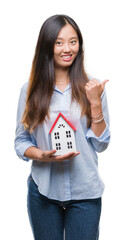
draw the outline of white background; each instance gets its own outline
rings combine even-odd
[[[17,104],[21,86],[28,80],[37,39],[40,28],[43,22],[50,16],[54,14],[66,14],[72,17],[78,24],[83,34],[85,53],[85,64],[87,73],[102,80],[107,79],[111,80],[106,85],[112,134],[110,146],[104,153],[99,154],[99,168],[101,176],[106,186],[103,198],[103,204],[100,228],[100,240],[125,240],[125,228],[124,224],[125,208],[125,156],[124,152],[125,146],[124,138],[125,130],[124,124],[125,118],[124,110],[125,94],[125,76],[124,72],[125,58],[125,39],[124,28],[125,16],[124,1],[120,0],[84,0],[78,1],[64,0],[60,1],[56,0],[51,1],[47,0],[24,0],[20,1],[16,0],[4,0],[0,7],[0,114],[1,139],[0,172],[0,212],[1,224],[0,239],[5,240],[11,239],[16,240],[28,239],[33,239],[27,213],[26,199],[27,195],[27,180],[30,170],[30,164],[18,159],[14,151],[13,146],[15,132]]]

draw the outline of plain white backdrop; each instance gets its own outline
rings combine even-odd
[[[16,119],[17,104],[21,86],[28,80],[37,39],[42,23],[50,16],[54,14],[66,14],[72,17],[78,24],[83,34],[85,54],[85,64],[87,73],[101,80],[107,79],[111,80],[106,85],[110,116],[111,134],[111,142],[108,149],[99,155],[99,170],[106,187],[103,197],[103,203],[100,227],[100,240],[125,240],[125,234],[124,220],[125,212],[125,145],[124,139],[125,129],[125,115],[124,111],[125,95],[125,76],[124,72],[125,58],[125,43],[124,24],[125,20],[124,7],[124,1],[120,0],[76,0],[78,1],[64,0],[60,1],[20,0],[5,0],[1,2],[0,11],[0,114],[1,139],[0,164],[0,212],[1,224],[0,239],[5,240],[11,239],[16,240],[26,239],[31,240],[33,239],[31,230],[27,214],[27,206],[26,202],[27,194],[27,178],[30,172],[31,162],[27,163],[19,159],[14,152],[14,142]]]

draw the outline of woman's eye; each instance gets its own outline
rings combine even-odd
[[[58,41],[55,43],[58,45],[62,45],[62,42]]]
[[[72,44],[76,44],[76,40],[72,40],[71,42]]]

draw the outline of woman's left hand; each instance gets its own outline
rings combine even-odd
[[[109,80],[105,80],[101,83],[97,80],[95,79],[90,80],[88,83],[87,82],[85,87],[87,98],[91,105],[98,105],[101,101],[101,95],[104,90],[106,82],[110,81]]]

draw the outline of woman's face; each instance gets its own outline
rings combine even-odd
[[[79,41],[77,33],[73,27],[70,24],[66,24],[60,31],[57,37],[54,47],[54,60],[55,66],[56,68],[61,67],[68,67],[72,64],[78,53],[79,49]]]

